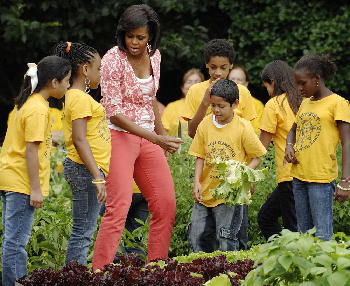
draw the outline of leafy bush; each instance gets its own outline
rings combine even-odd
[[[343,233],[339,233],[333,236],[333,240],[325,242],[312,236],[316,229],[314,229],[305,234],[283,230],[280,237],[271,238],[269,243],[264,244],[260,246],[258,256],[254,266],[256,266],[261,262],[263,263],[249,274],[242,285],[322,285],[339,286],[350,285],[350,243],[349,238]]]

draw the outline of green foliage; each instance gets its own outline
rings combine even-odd
[[[185,138],[181,148],[181,154],[175,153],[170,156],[169,164],[173,179],[175,188],[175,194],[177,207],[176,210],[175,224],[173,230],[169,252],[170,257],[174,256],[185,255],[189,253],[190,249],[187,237],[187,232],[186,227],[190,220],[192,210],[194,203],[192,195],[193,181],[194,175],[195,157],[188,154],[188,150],[193,139]]]
[[[225,204],[226,204],[232,207],[234,205],[250,205],[252,201],[249,199],[251,196],[250,190],[253,186],[253,184],[263,180],[265,177],[265,173],[267,173],[267,168],[260,170],[255,170],[247,166],[246,162],[241,163],[241,162],[233,160],[223,161],[218,157],[212,163],[217,169],[220,176],[220,181],[218,186],[214,189],[209,190],[213,197],[217,199],[225,199]]]
[[[269,243],[264,244],[259,247],[259,255],[256,260],[255,266],[262,262],[262,264],[254,270],[249,273],[242,285],[324,285],[337,286],[350,285],[350,243],[349,238],[343,233],[339,233],[333,236],[333,240],[325,242],[314,237],[315,229],[308,232],[310,233],[302,234],[283,230],[282,235],[278,237],[270,238]]]
[[[33,226],[33,230],[27,248],[28,255],[29,259],[28,264],[28,271],[31,271],[39,267],[44,268],[50,267],[56,270],[64,265],[66,249],[68,245],[68,241],[72,230],[72,213],[70,201],[63,197],[57,198],[52,197],[44,199],[44,207],[40,209],[36,210]]]

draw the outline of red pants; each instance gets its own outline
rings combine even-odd
[[[141,192],[148,202],[148,207],[152,217],[150,221],[150,225],[148,243],[148,262],[153,259],[158,258],[168,258],[168,252],[176,211],[176,206],[174,186],[170,170],[165,157],[161,148],[147,140],[138,136],[129,133],[113,130],[111,130],[112,142],[112,150],[109,173],[106,179],[107,200],[106,201],[106,211],[105,215],[102,219],[101,224],[94,248],[93,265],[93,270],[101,269],[107,264],[112,262],[117,251],[129,209],[132,200],[133,186],[133,177]]]

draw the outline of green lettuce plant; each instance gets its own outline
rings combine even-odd
[[[225,204],[232,206],[237,204],[242,205],[247,205],[251,204],[250,195],[250,189],[252,188],[253,184],[263,180],[267,172],[267,168],[260,170],[255,170],[247,166],[245,162],[241,162],[234,160],[223,161],[218,157],[211,163],[217,166],[217,170],[220,175],[220,180],[219,184],[215,189],[211,189],[210,192],[214,198],[219,199],[225,199]]]
[[[281,237],[276,235],[269,240],[269,242],[260,246],[258,256],[255,262],[255,267],[261,265],[249,273],[242,285],[250,285],[254,286],[261,285],[298,285],[311,286],[315,285],[330,286],[350,286],[350,244],[349,237],[342,233],[335,234],[330,241],[325,242],[313,236],[315,229],[311,229],[308,233],[304,234],[283,229]]]

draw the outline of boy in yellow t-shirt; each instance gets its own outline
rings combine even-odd
[[[206,115],[210,113],[210,90],[217,80],[227,78],[230,70],[232,68],[235,56],[235,51],[232,45],[228,42],[222,39],[215,39],[208,42],[204,48],[203,55],[205,63],[210,75],[210,80],[195,84],[189,90],[186,97],[185,106],[182,112],[182,117],[188,121],[188,133],[191,138],[194,138],[198,125]],[[249,121],[254,120],[257,116],[251,95],[249,91],[245,86],[239,84],[237,85],[239,92],[239,103],[235,111],[235,114]],[[248,226],[248,206],[244,206],[244,215],[242,228],[242,232],[246,235]],[[244,235],[240,232],[238,235],[240,243],[240,249],[247,249],[248,237]]]
[[[193,194],[195,201],[191,217],[191,221],[189,227],[189,238],[190,244],[194,252],[204,251],[205,252],[211,252],[216,250],[225,251],[233,251],[239,249],[239,243],[237,235],[241,227],[243,216],[243,205],[237,205],[230,207],[224,203],[224,200],[218,200],[212,197],[209,190],[215,188],[219,182],[219,176],[215,168],[211,163],[217,156],[224,160],[236,160],[242,162],[247,162],[252,158],[248,166],[254,169],[257,168],[261,161],[260,157],[266,153],[266,150],[256,135],[250,122],[240,117],[235,115],[234,110],[239,105],[239,90],[236,83],[227,79],[223,79],[216,82],[211,91],[210,98],[213,115],[207,115],[199,125],[196,134],[189,151],[189,154],[196,156]]]

